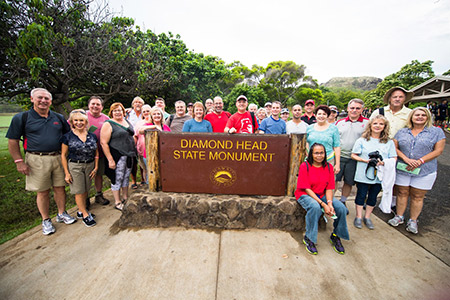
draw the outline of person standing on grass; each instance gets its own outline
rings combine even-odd
[[[78,207],[77,217],[88,227],[97,225],[93,214],[89,213],[86,204],[92,180],[97,174],[99,157],[98,155],[97,138],[95,134],[88,132],[88,118],[84,110],[74,110],[70,113],[69,122],[73,130],[67,133],[62,137],[61,160],[65,175],[65,180],[70,186],[70,192],[75,195],[75,200]]]
[[[86,114],[88,118],[88,122],[90,127],[88,132],[93,132],[97,138],[97,144],[99,152],[99,160],[97,174],[96,172],[94,183],[96,191],[95,202],[102,205],[107,205],[111,202],[108,199],[104,198],[102,191],[103,185],[103,178],[105,166],[105,158],[102,149],[100,145],[100,132],[103,125],[105,121],[109,120],[109,117],[102,113],[104,106],[104,102],[102,98],[98,96],[92,96],[88,102],[88,110]],[[90,206],[90,202],[88,198],[87,199],[86,204],[88,211]]]
[[[36,88],[31,91],[31,100],[33,107],[28,111],[20,113],[14,116],[12,120],[6,136],[8,139],[8,147],[12,157],[17,166],[17,171],[26,175],[26,190],[37,192],[36,203],[43,220],[42,225],[43,235],[53,234],[56,230],[51,221],[49,213],[50,190],[53,186],[54,199],[58,208],[58,213],[55,221],[67,224],[75,223],[76,219],[69,215],[65,210],[66,199],[64,173],[61,163],[61,144],[60,140],[64,134],[70,131],[70,127],[62,115],[56,113],[50,110],[52,102],[52,95],[48,90],[41,88]],[[23,137],[24,144],[25,160],[22,158],[19,141]]]

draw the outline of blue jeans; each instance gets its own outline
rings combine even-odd
[[[376,205],[377,200],[377,196],[381,190],[382,188],[381,184],[370,184],[357,182],[357,192],[355,200],[355,204],[358,205],[363,206],[367,194],[368,194],[366,204],[373,207]]]
[[[318,224],[319,219],[322,214],[322,208],[316,200],[311,197],[307,195],[302,195],[297,201],[307,212],[305,219],[306,223],[306,232],[305,234],[312,242],[317,243]],[[346,240],[349,240],[349,235],[346,221],[347,209],[342,202],[333,197],[333,205],[337,218],[333,223],[334,228],[333,233],[337,235],[337,236]],[[326,204],[326,200],[325,196],[320,199]]]

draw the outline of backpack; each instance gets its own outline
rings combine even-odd
[[[21,135],[21,139],[19,139],[23,142],[25,138],[25,127],[28,117],[29,110],[22,113]],[[64,134],[70,131],[70,128],[69,130],[65,130],[65,126],[64,125],[66,121],[60,114],[56,113],[57,118],[59,119],[62,125],[63,129],[63,134]],[[50,115],[50,112],[49,113]]]

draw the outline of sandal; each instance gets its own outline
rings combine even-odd
[[[126,203],[128,199],[122,199],[121,203],[124,204]]]
[[[116,209],[120,211],[122,211],[124,206],[124,204],[122,203],[116,203],[115,205],[115,209]]]
[[[131,185],[132,189],[137,189],[138,187],[139,186],[135,183]]]

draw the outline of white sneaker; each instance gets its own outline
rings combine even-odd
[[[63,223],[67,224],[72,224],[77,221],[76,220],[76,219],[71,216],[65,211],[61,214],[57,214],[56,221],[59,223],[65,222]]]
[[[51,219],[47,219],[42,221],[42,227],[43,233],[44,235],[48,235],[53,234],[56,230],[54,226],[52,224]]]

